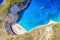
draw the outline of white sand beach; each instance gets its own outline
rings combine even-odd
[[[17,34],[19,35],[23,34],[27,32],[26,29],[25,31],[23,27],[22,29],[22,25],[21,27],[18,23],[15,23],[12,27],[13,31]],[[54,23],[60,23],[60,22],[55,22],[51,20],[48,24],[45,24],[48,25]],[[35,28],[46,26],[44,25],[42,25]],[[34,28],[30,30],[36,29]]]
[[[25,33],[26,32],[20,25],[16,23],[16,24],[12,26],[13,31],[17,34],[20,35]]]

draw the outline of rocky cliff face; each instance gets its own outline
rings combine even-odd
[[[29,0],[25,0],[27,1],[24,1],[24,3],[19,3],[19,2],[14,4],[10,6],[7,19],[5,23],[5,27],[6,31],[8,34],[9,35],[14,35],[15,34],[12,29],[12,24],[15,23],[19,16],[17,13],[22,11],[22,10],[26,8],[29,3]],[[25,4],[25,2],[26,2],[26,3]],[[23,15],[22,14],[22,16],[23,16]],[[8,24],[8,25],[7,26],[7,24]]]

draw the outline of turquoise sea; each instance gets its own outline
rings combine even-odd
[[[56,22],[59,22],[60,20],[60,0],[30,0],[30,2],[29,6],[25,9],[18,13],[19,15],[19,19],[18,17],[17,23],[23,27],[26,31],[30,31],[32,29],[42,25],[48,24],[50,20],[52,20]]]

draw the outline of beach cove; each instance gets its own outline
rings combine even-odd
[[[11,5],[8,10],[8,16],[4,25],[5,28],[8,35],[14,35],[19,34],[19,35],[23,34],[27,32],[29,32],[34,29],[36,28],[43,27],[46,25],[48,25],[52,23],[59,23],[60,21],[60,5],[58,4],[60,4],[59,0],[47,0],[49,1],[45,0],[27,0],[22,3],[18,2]]]
[[[21,17],[18,18],[19,20],[17,20],[17,24],[18,24],[24,29],[27,31],[29,31],[39,26],[45,25],[49,23],[51,20],[55,22],[60,22],[60,17],[59,19],[60,15],[60,4],[59,6],[60,2],[59,0],[30,0],[31,2],[27,8],[27,10],[26,8],[24,12],[20,12],[21,14],[20,15],[24,14],[23,15],[23,16],[20,20],[19,18]]]

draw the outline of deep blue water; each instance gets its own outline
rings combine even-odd
[[[26,31],[30,31],[32,29],[42,25],[48,24],[50,20],[52,20],[56,22],[59,22],[60,20],[60,0],[31,0],[31,2],[27,9],[26,8],[24,12],[20,12],[20,15],[17,21],[17,23],[23,27]],[[23,16],[21,19],[21,15]],[[19,19],[20,17],[20,21]],[[24,15],[22,15],[22,14],[23,14]]]
[[[4,0],[0,0],[0,5],[3,1]]]

